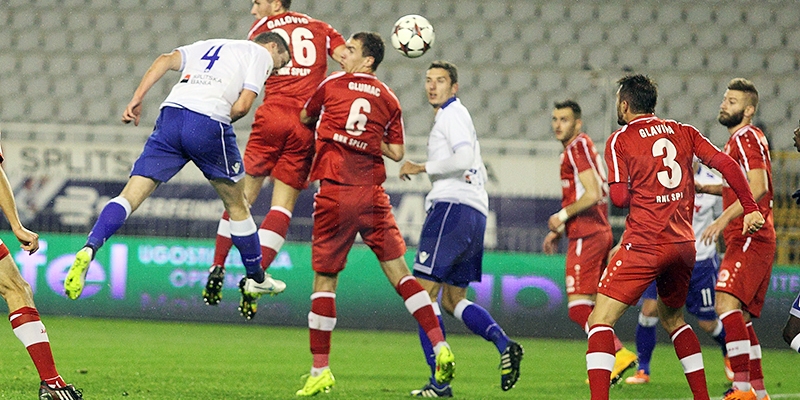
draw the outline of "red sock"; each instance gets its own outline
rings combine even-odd
[[[761,359],[761,346],[753,327],[752,322],[748,322],[746,326],[748,332],[750,343],[750,356],[751,356],[749,365],[750,369],[750,381],[752,386],[756,391],[765,390]]]
[[[750,340],[748,332],[744,322],[741,310],[733,310],[719,315],[726,332],[726,347],[731,366],[734,373],[734,381],[733,386],[738,389],[744,391],[750,390]]]
[[[213,265],[216,265],[224,267],[226,259],[233,244],[230,231],[230,218],[228,213],[226,210],[222,216],[219,224],[216,239],[214,256]]]
[[[329,292],[316,292],[311,295],[311,311],[308,316],[309,328],[310,348],[313,358],[313,368],[323,368],[329,366],[329,359],[331,339],[331,335],[336,323],[335,293]]]
[[[577,300],[568,302],[568,315],[571,320],[580,326],[580,327],[585,333],[588,328],[587,325],[588,318],[594,307],[594,302],[590,300]]]
[[[396,290],[404,300],[407,309],[414,317],[425,332],[429,339],[432,346],[435,347],[439,343],[444,341],[444,335],[437,317],[434,312],[430,298],[428,294],[416,280],[413,276],[407,275],[400,280],[396,288]]]
[[[274,259],[285,241],[292,215],[292,213],[283,207],[273,206],[265,217],[258,232],[262,254],[261,266],[265,271]]]
[[[670,334],[677,355],[682,365],[687,380],[695,400],[708,400],[709,396],[705,376],[700,344],[696,335],[687,323]]]
[[[602,324],[596,324],[590,327],[588,335],[588,349],[586,355],[586,361],[592,400],[609,400],[610,377],[615,361],[615,353],[613,339],[615,335],[614,330],[611,326]]]
[[[45,327],[40,320],[39,315],[36,309],[32,307],[23,307],[9,314],[9,320],[14,333],[26,348],[39,374],[41,380],[54,387],[63,387],[67,385],[57,372]]]

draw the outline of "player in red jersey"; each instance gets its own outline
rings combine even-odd
[[[311,127],[319,120],[316,129],[316,152],[310,180],[320,180],[320,187],[315,199],[312,251],[312,266],[315,272],[309,317],[309,332],[313,366],[303,388],[297,392],[297,396],[309,396],[331,389],[335,381],[328,365],[331,333],[336,324],[335,295],[339,274],[345,267],[347,255],[358,233],[377,256],[383,271],[392,285],[402,297],[408,310],[427,334],[436,354],[436,380],[440,383],[452,381],[455,370],[454,357],[447,343],[427,293],[411,274],[403,257],[407,248],[392,214],[389,199],[381,185],[387,179],[383,156],[399,162],[404,156],[404,131],[400,104],[391,89],[375,77],[374,73],[384,57],[384,42],[378,33],[355,33],[347,42],[342,62],[344,71],[333,74],[321,83],[300,114],[301,121]]]
[[[7,304],[9,311],[9,319],[13,332],[26,348],[40,377],[39,399],[59,399],[64,398],[83,399],[81,392],[65,382],[57,371],[52,353],[48,335],[35,306],[31,286],[23,278],[8,247],[0,240],[0,295]],[[3,168],[0,164],[0,209],[7,219],[13,233],[20,243],[20,248],[31,255],[39,249],[39,235],[25,228],[20,221],[12,189]],[[0,163],[4,160],[0,151]]]
[[[749,190],[745,176],[730,157],[716,148],[694,127],[671,120],[664,120],[653,115],[657,99],[656,84],[644,75],[631,75],[620,79],[616,99],[618,121],[623,127],[612,134],[606,144],[605,159],[609,170],[610,198],[616,206],[630,208],[620,248],[611,259],[600,280],[596,305],[589,318],[590,328],[586,358],[592,399],[608,399],[609,379],[614,362],[613,327],[628,307],[634,305],[653,280],[657,282],[659,315],[664,328],[668,331],[695,399],[709,399],[699,341],[689,325],[684,320],[682,312],[695,259],[694,234],[691,226],[694,199],[693,156],[697,156],[707,165],[720,171],[738,196],[745,210],[743,234],[756,232],[765,222]]]
[[[582,132],[581,107],[573,99],[553,104],[552,126],[555,136],[564,146],[565,150],[561,155],[562,209],[547,220],[550,231],[543,241],[543,250],[547,255],[556,253],[559,240],[564,232],[570,240],[566,258],[566,288],[568,303],[568,316],[584,331],[588,331],[587,320],[595,304],[598,282],[606,264],[609,251],[613,246],[613,238],[607,216],[608,211],[606,199],[607,189],[605,170],[603,163],[590,137]],[[615,364],[611,374],[611,385],[619,381],[625,371],[636,367],[637,355],[624,347],[615,334]]]
[[[724,398],[737,399],[761,399],[768,398],[763,379],[760,345],[750,318],[760,316],[769,284],[776,246],[776,239],[772,211],[773,191],[771,166],[768,142],[763,132],[751,123],[757,108],[759,94],[751,81],[737,77],[729,82],[720,107],[718,121],[727,128],[731,135],[724,149],[746,174],[753,197],[758,201],[758,206],[766,221],[762,229],[746,238],[739,235],[743,225],[742,206],[729,186],[719,185],[702,186],[697,189],[702,192],[722,195],[724,211],[701,235],[706,244],[715,241],[722,232],[726,246],[726,253],[720,267],[716,289],[716,309],[726,331],[726,345],[734,378],[733,386]]]
[[[275,258],[285,240],[295,204],[301,190],[306,189],[313,153],[313,132],[299,121],[299,113],[305,102],[327,74],[327,54],[339,62],[345,47],[343,37],[328,24],[297,12],[289,11],[291,0],[254,0],[251,13],[257,18],[247,36],[252,38],[263,32],[273,31],[281,34],[290,46],[290,62],[267,79],[263,104],[257,109],[243,160],[246,173],[244,180],[245,194],[250,204],[254,204],[267,177],[271,176],[273,183],[271,206],[258,231],[262,252],[262,268],[266,270]],[[211,306],[219,303],[224,280],[224,263],[232,246],[229,217],[226,212],[221,219],[217,234],[214,259],[203,295],[204,301]],[[257,309],[256,299],[243,293],[239,309],[245,318],[252,319]],[[272,281],[275,294],[282,292],[286,285],[267,274],[265,279]]]

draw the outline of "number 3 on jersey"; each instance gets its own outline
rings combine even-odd
[[[345,128],[348,134],[352,136],[360,136],[365,131],[368,120],[367,114],[371,113],[371,104],[366,98],[356,98],[351,105]]]
[[[658,182],[668,189],[673,189],[678,186],[682,179],[682,171],[680,165],[675,159],[677,155],[677,150],[674,144],[666,138],[660,138],[653,143],[652,150],[653,157],[658,158],[662,158],[663,165],[669,168],[671,171],[661,171],[657,173]]]

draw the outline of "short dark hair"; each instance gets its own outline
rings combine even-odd
[[[757,107],[759,97],[758,92],[754,84],[750,81],[744,78],[734,78],[728,83],[727,90],[733,90],[740,91],[745,93],[751,106]]]
[[[428,69],[429,70],[434,68],[438,68],[446,70],[451,80],[451,85],[458,83],[458,73],[457,66],[450,62],[442,60],[436,60],[431,63]]]
[[[574,115],[575,119],[581,119],[582,112],[581,108],[577,102],[571,99],[567,99],[560,102],[554,102],[554,108],[558,110],[561,109],[570,108]]]
[[[359,32],[352,35],[352,38],[361,42],[362,46],[362,56],[367,57],[373,57],[372,72],[376,71],[378,67],[384,58],[385,46],[384,42],[380,34],[375,32]]]
[[[622,78],[617,82],[619,85],[619,95],[620,101],[626,101],[630,107],[630,111],[635,114],[649,114],[654,113],[657,102],[657,85],[652,79],[645,75],[637,74],[639,75],[628,75]]]
[[[280,0],[283,7],[284,8],[288,10],[291,6],[291,4],[292,0]]]
[[[288,52],[288,45],[285,39],[281,35],[274,31],[267,32],[263,32],[252,39],[254,42],[259,44],[274,43],[278,46],[278,53]]]

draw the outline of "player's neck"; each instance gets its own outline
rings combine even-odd
[[[752,120],[748,118],[743,118],[742,122],[737,125],[732,127],[728,127],[729,134],[732,135],[734,134],[743,127],[751,124]]]

